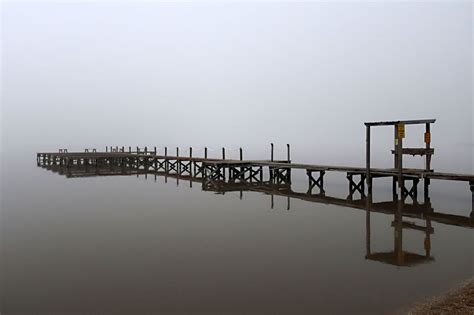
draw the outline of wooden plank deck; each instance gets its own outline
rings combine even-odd
[[[276,161],[264,160],[241,160],[229,159],[227,160],[212,158],[165,155],[143,154],[124,152],[84,152],[56,153],[47,152],[45,153],[38,153],[38,155],[48,155],[59,158],[80,159],[120,158],[137,158],[145,159],[147,158],[154,159],[180,161],[189,161],[205,163],[209,165],[230,166],[248,165],[284,169],[301,169],[313,171],[322,171],[349,172],[355,174],[365,174],[367,170],[365,167],[327,165],[306,164],[294,163],[280,160]],[[417,169],[403,168],[401,173],[405,176],[442,180],[463,181],[474,183],[474,174],[460,174],[441,172],[428,171],[421,169]],[[388,176],[397,176],[399,171],[395,168],[370,168],[370,172],[373,177]]]

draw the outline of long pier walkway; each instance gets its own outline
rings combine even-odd
[[[269,183],[279,185],[291,185],[291,172],[296,169],[305,171],[308,179],[308,184],[305,196],[325,196],[324,176],[328,172],[342,172],[346,174],[349,190],[348,199],[353,199],[357,194],[362,198],[368,196],[372,197],[372,186],[374,178],[387,177],[392,178],[392,191],[393,201],[398,200],[404,202],[409,198],[414,204],[418,204],[418,184],[423,180],[424,202],[429,202],[429,187],[431,180],[445,180],[466,182],[469,186],[472,195],[473,205],[471,216],[474,216],[474,174],[457,174],[434,171],[431,167],[431,157],[435,152],[430,146],[431,139],[430,126],[436,120],[430,120],[375,122],[365,123],[367,131],[367,162],[365,167],[343,166],[293,163],[290,158],[290,146],[287,144],[287,160],[274,160],[273,144],[271,144],[271,157],[267,160],[244,160],[242,148],[239,159],[226,159],[224,147],[221,158],[209,158],[205,147],[203,157],[193,156],[191,147],[188,156],[179,155],[179,148],[176,149],[176,154],[170,155],[166,147],[163,154],[158,154],[156,147],[152,150],[137,147],[132,151],[132,147],[107,147],[105,152],[99,152],[95,149],[86,149],[82,152],[70,152],[66,149],[61,149],[57,152],[43,152],[37,153],[37,164],[43,166],[59,165],[67,169],[76,166],[88,167],[93,166],[97,169],[102,169],[107,166],[150,173],[157,173],[164,172],[171,175],[190,177],[202,181],[204,189],[218,188],[224,184],[232,184],[236,183],[251,184],[256,183],[260,184]],[[376,126],[394,126],[395,133],[394,164],[394,168],[373,168],[370,164],[370,129]],[[424,137],[426,148],[403,148],[401,143],[405,135],[405,125],[422,124],[426,125],[426,131]],[[402,167],[403,155],[419,155],[426,159],[426,169],[410,169]]]

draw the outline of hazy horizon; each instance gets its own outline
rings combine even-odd
[[[2,154],[31,153],[68,148],[72,151],[94,146],[102,151],[108,145],[175,147],[180,145],[183,155],[186,147],[193,146],[197,156],[204,145],[218,150],[224,145],[231,156],[237,157],[237,148],[243,146],[247,158],[268,158],[270,142],[274,142],[279,156],[285,157],[285,143],[291,143],[293,160],[323,164],[331,163],[363,165],[365,142],[364,121],[427,118],[437,118],[432,130],[435,168],[449,171],[472,172],[473,159],[472,60],[472,6],[470,2],[432,3],[281,3],[122,3],[2,3]],[[374,131],[374,164],[388,166],[391,162],[392,128]],[[407,145],[423,144],[423,131],[407,128]]]

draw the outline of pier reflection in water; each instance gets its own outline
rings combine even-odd
[[[168,173],[143,166],[131,168],[111,163],[62,165],[58,163],[35,164],[16,158],[6,163],[2,208],[3,271],[2,278],[4,313],[156,313],[185,312],[220,313],[229,309],[238,312],[344,314],[349,310],[362,314],[386,313],[444,291],[473,274],[471,206],[464,183],[455,184],[435,183],[430,186],[431,200],[426,204],[422,190],[417,203],[408,198],[399,213],[391,192],[390,179],[379,179],[374,194],[377,198],[371,203],[357,191],[348,196],[347,174],[326,174],[323,191],[316,186],[308,192],[308,178],[302,169],[291,172],[292,181],[271,182],[266,168],[262,179],[242,181],[226,173],[226,181],[204,181],[199,171],[178,175],[175,169]]]
[[[63,165],[44,165],[37,165],[55,173],[71,178],[106,176],[144,176],[147,180],[150,176],[156,181],[158,177],[164,177],[166,183],[173,181],[178,185],[182,183],[188,183],[191,188],[195,185],[200,185],[203,191],[208,191],[220,194],[232,192],[238,192],[241,200],[244,192],[255,192],[270,195],[270,208],[274,208],[274,196],[287,197],[287,210],[291,210],[291,198],[311,202],[341,206],[366,211],[366,252],[365,259],[392,265],[408,267],[433,261],[435,257],[431,256],[431,237],[434,232],[432,222],[467,228],[474,228],[474,219],[471,212],[470,216],[456,215],[433,210],[429,196],[429,191],[425,190],[422,204],[415,198],[412,203],[405,203],[405,198],[398,200],[394,193],[393,200],[381,202],[373,202],[371,196],[366,197],[363,191],[359,191],[359,198],[356,198],[356,189],[350,184],[348,198],[340,198],[328,196],[322,187],[317,194],[311,189],[305,192],[299,192],[293,191],[291,181],[279,181],[281,182],[259,180],[238,182],[221,180],[215,181],[206,180],[198,171],[197,176],[180,174],[168,172],[160,172],[114,165],[72,165],[67,167]],[[379,252],[373,249],[371,233],[371,213],[379,213],[394,217],[391,226],[393,230],[393,251]],[[407,229],[420,232],[424,236],[423,241],[424,253],[416,253],[404,250],[403,241],[403,232]],[[409,221],[417,218],[418,223]]]

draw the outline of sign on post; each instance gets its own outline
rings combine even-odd
[[[398,139],[402,139],[405,138],[405,125],[403,124],[398,124],[397,127],[397,133]]]
[[[428,145],[431,141],[431,134],[429,132],[425,132],[424,137],[426,145],[427,143]]]

